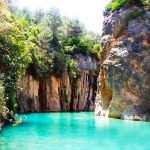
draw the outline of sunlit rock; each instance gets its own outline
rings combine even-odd
[[[100,70],[99,77],[99,85],[97,93],[98,100],[97,98],[96,102],[96,110],[95,114],[101,116],[107,116],[131,120],[145,120],[149,121],[150,99],[150,21],[149,17],[150,12],[144,8],[134,6],[129,8],[123,8],[114,12],[110,11],[105,17],[103,28],[102,47],[102,53]]]

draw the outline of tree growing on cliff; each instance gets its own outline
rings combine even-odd
[[[59,52],[55,52],[54,54],[53,63],[53,74],[57,77],[61,77],[62,75],[66,70],[66,63],[64,54]]]

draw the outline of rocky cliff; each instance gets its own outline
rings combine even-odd
[[[94,111],[94,105],[97,87],[98,65],[99,64],[97,59],[89,55],[75,54],[74,56],[74,60],[76,60],[81,71],[79,80],[74,80],[70,78],[66,70],[60,78],[55,77],[54,75],[50,75],[50,76],[43,79],[35,79],[32,75],[28,74],[23,77],[22,78],[19,82],[18,85],[20,89],[18,92],[18,96],[20,101],[20,104],[22,111],[27,112],[49,112],[70,111]]]
[[[96,115],[127,119],[136,120],[150,120],[150,11],[143,7],[133,6],[129,8],[122,8],[116,11],[109,11],[109,13],[105,14],[105,18],[103,26],[103,37],[101,42],[102,46],[102,51],[101,64],[99,76],[99,85],[97,93],[96,104]]]

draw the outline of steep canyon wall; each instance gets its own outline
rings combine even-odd
[[[102,49],[101,65],[100,69],[99,78],[99,84],[96,101],[96,115],[103,116],[108,116],[118,118],[128,119],[135,120],[150,120],[150,12],[145,8],[134,6],[129,8],[122,8],[119,10],[113,12],[111,11],[105,15],[105,18],[103,26]]]
[[[95,107],[94,106],[97,87],[97,78],[98,74],[99,64],[97,59],[91,56],[87,55],[85,56],[81,54],[76,54],[75,53],[74,58],[78,63],[79,67],[81,70],[80,76],[81,76],[78,80],[74,80],[70,78],[67,72],[63,73],[62,77],[58,78],[52,75],[48,77],[41,80],[39,79],[35,79],[32,75],[28,74],[22,77],[18,84],[20,89],[18,93],[19,100],[20,102],[21,110],[25,112],[50,112],[71,111],[94,111]]]

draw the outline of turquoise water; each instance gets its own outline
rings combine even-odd
[[[149,138],[150,128],[150,123],[142,122],[125,121],[121,120],[113,119],[106,120],[100,119],[94,116],[94,113],[88,112],[84,113],[55,113],[31,114],[27,115],[27,119],[25,123],[17,127],[13,127],[11,126],[5,127],[0,135],[0,150],[134,150],[150,150],[150,142]]]

